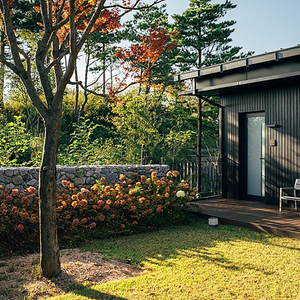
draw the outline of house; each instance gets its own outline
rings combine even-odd
[[[186,95],[195,95],[199,97],[219,96],[221,106],[220,113],[220,139],[222,163],[222,197],[227,198],[263,201],[270,204],[278,205],[279,193],[279,187],[293,186],[295,179],[300,177],[300,46],[294,47],[266,53],[224,63],[174,76],[176,81],[182,81],[191,80],[193,89],[185,92]]]

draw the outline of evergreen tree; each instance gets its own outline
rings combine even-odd
[[[231,1],[227,0],[222,4],[211,4],[211,0],[190,0],[189,8],[181,15],[176,14],[172,16],[175,21],[174,26],[180,33],[178,41],[178,48],[179,52],[177,58],[178,65],[183,72],[188,70],[216,64],[234,59],[246,55],[242,53],[238,54],[243,47],[234,47],[229,45],[232,41],[230,36],[234,30],[232,27],[236,22],[232,20],[221,20],[226,14],[230,10],[236,7]]]
[[[150,43],[154,44],[155,40],[157,42],[155,51],[159,51],[164,47],[156,61],[152,59],[151,55],[146,59],[140,60],[135,66],[141,73],[146,69],[151,73],[146,84],[146,95],[149,91],[150,86],[159,85],[163,90],[166,86],[175,85],[172,74],[174,72],[174,68],[173,68],[175,61],[177,33],[169,23],[166,9],[166,5],[162,5],[159,7],[155,6],[139,11],[134,15],[132,20],[127,21],[125,24],[125,29],[120,33],[123,40],[129,41],[133,47],[141,45],[143,40],[147,49],[151,47]]]

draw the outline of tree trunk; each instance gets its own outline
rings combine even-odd
[[[4,109],[4,86],[5,70],[5,66],[3,63],[0,67],[0,110],[3,109]],[[1,38],[0,55],[1,61],[4,61],[5,55],[4,50],[5,52],[5,35],[3,31],[2,30],[0,40]]]
[[[59,250],[57,234],[56,209],[56,201],[57,179],[56,169],[57,155],[57,151],[59,142],[61,123],[61,114],[56,114],[52,113],[51,120],[45,122],[45,136],[43,157],[40,170],[39,183],[39,187],[40,205],[39,209],[40,225],[40,260],[43,276],[49,278],[57,276],[61,270],[59,258]]]
[[[76,84],[75,89],[75,106],[74,111],[75,121],[79,126],[79,118],[80,120],[79,113],[79,86],[80,85]],[[76,63],[75,70],[75,81],[78,82],[78,68]]]

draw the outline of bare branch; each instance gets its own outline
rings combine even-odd
[[[28,76],[32,77],[31,76],[31,61],[29,56],[28,55],[24,50],[25,49],[23,49],[19,47],[19,51],[23,57],[24,57],[26,61],[27,69]]]
[[[109,96],[107,94],[99,93],[96,92],[87,88],[83,85],[82,81],[72,82],[70,80],[69,84],[74,85],[78,85],[84,90],[87,92],[88,92],[97,96],[100,96],[106,98]]]
[[[152,4],[139,6],[137,5],[142,1],[140,0],[136,0],[136,1],[131,7],[120,5],[122,4],[115,4],[103,7],[106,8],[110,8],[117,7],[122,9],[126,11],[126,13],[135,10],[137,10],[150,8],[156,5],[165,1],[166,0],[155,0]],[[123,15],[122,13],[121,17]]]

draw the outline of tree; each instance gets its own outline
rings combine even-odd
[[[132,50],[138,46],[142,47],[142,40],[143,42],[143,46],[153,52],[153,48],[150,43],[154,44],[154,45],[157,56],[156,57],[148,55],[147,59],[143,55],[143,59],[135,60],[135,62],[131,55],[129,58],[131,66],[135,66],[137,75],[147,71],[148,72],[148,76],[146,84],[146,95],[149,90],[150,86],[158,85],[164,88],[168,86],[174,85],[174,82],[172,74],[174,71],[173,65],[174,65],[175,50],[177,46],[176,40],[178,32],[172,28],[168,21],[168,14],[166,10],[166,6],[165,4],[159,7],[153,7],[136,13],[133,17],[133,19],[126,22],[124,30],[119,32],[122,38],[132,43]],[[143,54],[147,52],[142,49]]]
[[[30,54],[26,45],[19,45],[18,27],[13,23],[12,18],[14,11],[13,6],[14,0],[0,0],[0,9],[6,37],[8,41],[12,60],[6,59],[0,56],[4,64],[20,77],[33,104],[36,108],[44,121],[45,129],[44,146],[39,178],[40,216],[40,260],[43,276],[50,277],[58,275],[60,271],[59,250],[57,235],[55,211],[57,180],[56,170],[57,154],[61,129],[63,98],[65,90],[74,71],[78,54],[85,42],[90,36],[98,31],[108,32],[119,28],[119,18],[126,13],[133,9],[139,9],[140,0],[136,0],[132,6],[129,1],[122,0],[120,4],[109,4],[105,6],[107,0],[40,0],[37,7],[33,1],[28,1],[31,5],[29,10],[39,12],[42,18],[41,27],[38,37],[38,41],[33,50],[34,55]],[[31,64],[35,64],[42,88],[42,95],[39,94],[32,79]],[[55,84],[51,85],[51,72],[55,74]],[[154,0],[153,5],[162,1],[163,0]],[[63,58],[67,58],[65,66]],[[51,61],[47,60],[50,53]]]
[[[181,71],[186,71],[195,68],[216,64],[239,57],[244,56],[244,54],[238,54],[242,47],[233,47],[229,45],[232,41],[230,36],[234,30],[232,27],[236,22],[232,20],[224,21],[220,21],[221,18],[225,16],[228,11],[237,7],[231,1],[227,0],[222,4],[211,4],[211,0],[190,0],[189,8],[181,15],[176,14],[172,16],[175,21],[174,26],[180,33],[178,40],[178,52],[177,61]]]
[[[131,44],[130,48],[118,48],[117,56],[120,60],[125,72],[124,79],[120,81],[124,85],[119,85],[118,88],[129,87],[126,83],[127,78],[131,77],[130,84],[138,84],[145,87],[145,94],[149,93],[151,87],[159,87],[163,89],[167,86],[174,84],[172,73],[174,58],[173,51],[177,48],[176,39],[178,32],[172,29],[168,22],[168,16],[165,9],[165,5],[159,7],[152,7],[142,11],[137,12],[132,20],[125,23],[125,28],[120,34],[123,39],[128,40]]]

